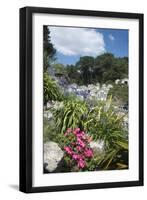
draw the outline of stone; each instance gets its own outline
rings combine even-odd
[[[45,118],[47,118],[49,121],[53,116],[53,114],[48,110],[43,112],[45,113],[43,114]]]
[[[102,153],[104,150],[104,141],[100,141],[98,140],[96,141],[91,141],[90,144],[91,149],[92,148],[94,152],[98,153]]]
[[[52,104],[50,100],[49,102],[47,102],[46,108],[48,109],[52,107]]]
[[[58,167],[59,167],[60,163],[61,161],[62,163],[62,159],[64,155],[64,154],[60,147],[59,147],[57,143],[50,141],[48,143],[47,141],[44,145],[44,170],[47,172],[55,172]]]
[[[74,90],[70,87],[67,89],[68,93],[72,93],[73,91]]]
[[[108,84],[107,88],[109,89],[113,88],[113,85],[112,84]]]
[[[121,80],[121,84],[125,84],[128,85],[129,81],[128,82],[128,78],[125,78]]]
[[[119,84],[120,83],[120,79],[116,79],[118,80],[115,80],[115,84]]]
[[[97,95],[98,99],[102,101],[107,99],[107,92],[101,89],[101,91],[100,89]]]

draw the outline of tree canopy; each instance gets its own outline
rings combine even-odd
[[[56,50],[51,42],[50,33],[48,26],[43,26],[43,58],[44,70],[47,70],[48,68],[51,64],[54,59],[55,61],[55,58]]]
[[[120,58],[114,57],[114,55],[110,53],[105,53],[95,58],[91,56],[86,56],[80,57],[79,61],[74,65],[67,66],[67,72],[70,79],[71,77],[71,81],[74,80],[78,85],[78,83],[83,84],[89,84],[97,82],[104,83],[109,82],[113,82],[117,79],[122,79],[127,77],[128,75],[128,58],[126,57]],[[77,82],[76,80],[77,78]]]

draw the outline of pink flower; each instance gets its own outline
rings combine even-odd
[[[77,132],[77,137],[80,138],[84,139],[85,136],[81,133],[83,132],[79,132],[78,134]]]
[[[69,133],[73,132],[72,131],[72,129],[70,128],[68,128],[64,135],[66,136],[70,134]]]
[[[92,149],[85,149],[84,153],[86,157],[90,158],[91,157],[93,156],[93,152]]]
[[[85,158],[87,158],[91,159],[93,156],[93,150],[89,147],[89,143],[92,139],[92,137],[88,136],[85,132],[80,130],[80,128],[76,128],[72,130],[71,128],[68,128],[64,135],[67,137],[67,142],[65,146],[64,145],[64,150],[66,153],[66,157],[67,155],[69,159],[70,157],[68,164],[72,167],[74,165],[78,165],[76,166],[80,169],[86,168],[85,167],[87,164],[87,160],[89,160]],[[71,137],[71,138],[69,137],[70,135]],[[74,163],[73,161],[74,159]]]
[[[77,133],[80,132],[80,128],[76,128],[74,131]]]
[[[85,147],[85,145],[83,141],[79,138],[77,138],[77,141],[79,145],[83,148]]]
[[[80,151],[82,150],[81,146],[77,146],[76,148],[79,152]]]
[[[79,159],[79,155],[77,154],[73,154],[72,158],[75,160],[78,160]]]
[[[80,136],[82,140],[86,140],[86,135],[83,135],[81,132]]]
[[[77,136],[77,132],[74,130],[73,129],[73,133],[76,137]]]
[[[65,145],[64,149],[69,155],[73,155],[71,154],[73,153],[70,147],[66,146]]]
[[[67,132],[66,131],[64,135],[66,136],[70,133]]]
[[[80,168],[84,168],[86,165],[85,161],[81,159],[78,161],[78,167]]]
[[[76,143],[75,142],[71,142],[71,145],[74,146],[75,146]]]
[[[67,133],[69,133],[73,131],[71,130],[73,129],[69,128],[67,129]]]
[[[86,138],[88,142],[91,142],[92,140],[92,136],[87,136],[87,138]]]

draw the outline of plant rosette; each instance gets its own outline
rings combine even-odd
[[[63,148],[65,152],[65,154],[64,158],[69,168],[70,167],[75,169],[78,171],[84,171],[89,169],[87,169],[88,165],[88,162],[90,162],[94,155],[93,151],[90,147],[89,142],[90,144],[91,139],[85,132],[80,130],[80,128],[73,129],[68,128],[64,135],[65,139],[65,143]]]

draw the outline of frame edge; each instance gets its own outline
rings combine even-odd
[[[81,10],[76,10],[68,9],[52,8],[30,7],[20,8],[20,40],[19,38],[20,46],[20,81],[19,79],[20,85],[20,97],[19,95],[20,103],[20,138],[19,137],[20,145],[20,151],[19,172],[20,176],[19,183],[19,190],[26,193],[43,192],[50,192],[70,190],[74,190],[95,189],[123,187],[140,186],[144,186],[143,169],[143,121],[143,28],[144,24],[143,19],[143,14],[135,13],[127,13],[111,12],[99,11]],[[43,12],[47,13],[52,10],[52,14],[58,11],[60,15],[65,11],[67,16],[71,11],[73,15],[77,15],[81,12],[84,16],[88,15],[97,16],[103,14],[104,17],[117,17],[126,18],[130,18],[139,19],[139,97],[139,133],[140,131],[139,138],[139,180],[135,181],[110,183],[96,184],[69,185],[62,186],[32,187],[32,109],[32,65],[32,44],[28,43],[32,41],[32,13],[43,13]],[[129,14],[132,17],[128,17]]]

